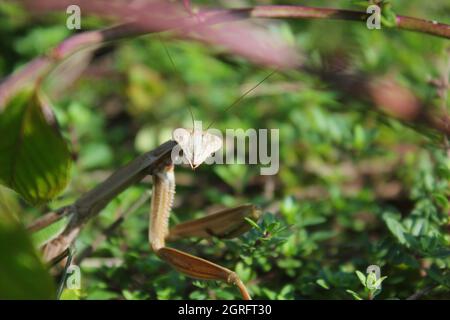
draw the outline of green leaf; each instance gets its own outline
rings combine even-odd
[[[277,296],[276,292],[273,291],[267,288],[263,288],[262,290],[265,295],[266,295],[269,300],[275,300]]]
[[[58,236],[65,228],[70,220],[71,215],[68,215],[64,216],[60,219],[49,225],[35,232],[31,235],[32,239],[33,242],[36,247],[39,247]]]
[[[386,3],[382,6],[381,15],[381,19],[382,25],[386,27],[391,28],[395,27],[397,24],[397,17],[396,13],[392,10],[391,5],[390,3]]]
[[[316,283],[323,288],[327,290],[329,290],[329,286],[327,284],[324,279],[319,279],[315,281],[317,282]]]
[[[355,270],[356,274],[364,287],[366,287],[366,276],[361,272],[357,270],[356,272]]]
[[[364,147],[366,143],[366,135],[364,130],[362,126],[360,125],[356,125],[354,129],[354,133],[353,141],[354,147],[358,150],[362,150]]]
[[[402,224],[394,218],[392,214],[384,214],[383,217],[388,227],[391,232],[397,239],[401,244],[406,244],[407,242],[405,235],[405,231],[406,231]]]
[[[214,166],[214,172],[224,181],[238,193],[242,193],[244,187],[247,183],[249,177],[249,173],[247,169],[247,166],[239,164],[232,164],[228,165],[219,165]]]
[[[245,219],[246,221],[247,222],[254,228],[262,232],[263,232],[263,231],[259,225],[254,221],[251,219],[246,217]]]
[[[0,161],[0,182],[18,193],[26,200],[32,204],[39,204],[44,203],[52,199],[64,189],[68,181],[71,163],[71,156],[67,146],[58,129],[53,113],[43,97],[35,90],[24,90],[11,99],[0,114]]]
[[[443,208],[447,208],[449,204],[448,198],[443,194],[438,193],[434,193],[433,195],[434,199],[439,206]]]
[[[376,288],[378,288],[387,277],[388,276],[384,276],[375,281],[374,286]]]
[[[60,300],[80,300],[81,298],[81,291],[77,289],[64,289],[61,295]]]
[[[363,300],[363,298],[362,298],[355,292],[351,290],[346,290],[346,292],[352,295],[355,300]]]
[[[123,290],[122,293],[125,299],[128,300],[137,300],[138,298],[135,293],[128,290]]]
[[[367,276],[366,279],[366,285],[365,285],[369,290],[373,290],[377,288],[376,287],[375,284],[377,280],[376,275],[374,272],[370,272]]]
[[[8,212],[0,209],[0,299],[55,299],[56,295],[53,280],[40,259],[27,233],[21,224]]]

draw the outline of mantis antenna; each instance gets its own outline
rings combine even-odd
[[[153,177],[153,188],[149,219],[150,223],[149,232],[149,242],[153,251],[163,260],[180,272],[194,278],[206,280],[219,280],[236,286],[244,299],[250,301],[251,297],[247,289],[237,274],[230,270],[212,262],[176,249],[166,246],[165,241],[179,237],[222,235],[227,236],[237,236],[249,230],[250,226],[245,219],[250,218],[255,221],[259,218],[259,210],[254,206],[250,204],[231,209],[227,209],[200,219],[185,222],[169,230],[169,219],[175,192],[175,184],[174,163],[171,161],[152,173]],[[191,109],[191,115],[193,122],[193,131],[182,128],[175,129],[172,134],[173,139],[183,151],[183,156],[189,163],[193,170],[202,163],[213,153],[220,149],[222,145],[222,139],[210,133],[196,129],[193,114]],[[275,72],[275,70],[255,86],[246,92],[230,106],[225,110],[228,110],[239,102],[251,91],[259,85]],[[166,47],[166,53],[170,56]],[[174,61],[170,58],[174,67]]]
[[[214,122],[213,120],[205,131],[196,129],[194,124],[194,128],[191,132],[184,128],[177,128],[172,133],[173,140],[177,142],[183,152],[183,156],[189,163],[192,169],[194,169],[202,163],[212,154],[221,148],[223,144],[223,142],[221,138],[213,134],[207,132]],[[242,95],[233,103],[225,109],[225,113],[234,106],[253,90],[273,74],[277,71],[274,70],[262,80]]]
[[[230,105],[224,110],[224,114],[225,113],[235,106],[242,100],[250,93],[265,81],[275,73],[279,70],[277,69],[275,69],[255,85],[251,88],[249,89],[243,94],[239,97]],[[207,130],[215,123],[217,119],[215,120],[213,120],[208,126],[206,130]]]
[[[162,40],[162,39],[159,33],[158,35],[159,39],[168,57],[175,72],[176,73],[178,72],[173,59],[168,49]],[[192,109],[192,108],[189,104],[188,107],[192,122],[192,130],[194,130],[195,121],[194,119],[194,115]]]
[[[249,89],[240,96],[230,105],[222,112],[226,113],[232,108],[240,103],[245,97],[259,86],[269,78],[275,73],[278,71],[278,68],[271,72],[250,89]],[[175,72],[177,72],[177,69],[173,59],[168,49],[162,40],[160,35],[158,33],[158,36],[163,47],[168,57]],[[191,117],[193,130],[194,130],[195,122],[194,113],[193,115],[192,107],[188,104],[188,109]],[[217,118],[217,117],[207,126],[206,130],[210,129],[212,125],[216,122]],[[186,6],[186,1],[185,4]]]
[[[223,143],[221,138],[207,132],[215,122],[217,118],[210,123],[206,130],[199,132],[196,129],[194,117],[191,106],[188,106],[192,121],[192,132],[184,128],[177,128],[172,133],[172,137],[178,144],[183,152],[183,156],[189,163],[192,169],[194,169],[204,162],[206,158],[221,148]],[[235,106],[251,92],[276,72],[279,69],[276,69],[271,72],[255,85],[243,94],[224,110],[225,113],[233,107]],[[160,38],[161,41],[175,71],[177,70],[169,51]]]

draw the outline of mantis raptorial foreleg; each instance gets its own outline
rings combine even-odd
[[[255,220],[259,217],[259,212],[253,205],[245,205],[237,208],[225,210],[207,217],[183,223],[175,227],[169,231],[168,225],[168,221],[175,191],[175,185],[174,167],[171,163],[153,174],[153,193],[150,214],[150,219],[149,240],[153,251],[162,259],[170,264],[179,271],[191,277],[206,280],[215,280],[224,281],[230,284],[236,285],[240,291],[243,299],[250,300],[251,298],[245,286],[235,272],[206,260],[166,246],[165,239],[173,240],[182,237],[192,236],[201,237],[206,237],[214,235],[226,237],[236,236],[248,230],[250,225],[245,221],[246,216]]]
[[[154,180],[150,218],[149,240],[152,248],[160,258],[166,261],[180,271],[191,277],[208,280],[220,280],[238,286],[244,299],[250,299],[250,295],[240,279],[233,271],[208,261],[169,247],[164,244],[166,240],[174,240],[184,237],[210,237],[229,238],[237,236],[247,231],[250,227],[245,218],[256,220],[260,212],[252,205],[245,205],[232,209],[228,209],[197,220],[182,223],[169,230],[168,221],[175,191],[175,181],[173,167],[170,157],[170,153],[177,143],[182,145],[186,148],[191,148],[191,152],[187,151],[189,162],[193,168],[201,164],[209,152],[213,152],[218,145],[213,138],[206,136],[207,139],[199,139],[198,135],[203,136],[207,134],[199,132],[194,135],[198,148],[192,148],[191,139],[166,142],[154,150],[137,158],[118,170],[99,185],[79,198],[75,203],[66,208],[66,214],[50,214],[44,219],[40,219],[28,228],[36,232],[61,218],[68,217],[69,222],[65,226],[56,236],[42,243],[45,259],[50,261],[61,254],[73,242],[84,223],[97,214],[115,197],[132,184],[151,174]],[[213,147],[203,145],[212,142]]]

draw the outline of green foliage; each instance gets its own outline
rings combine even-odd
[[[10,211],[10,207],[6,205],[5,199],[2,195],[0,205],[0,299],[54,299],[56,293],[52,279],[46,268],[41,261],[31,241],[27,232]],[[4,189],[0,189],[0,196],[6,192]]]
[[[39,248],[40,247],[44,244],[53,239],[61,233],[67,225],[70,220],[70,216],[63,216],[62,218],[47,226],[33,233],[32,233],[31,237],[34,245]]]
[[[357,269],[356,274],[357,276],[363,286],[366,293],[367,293],[367,297],[368,299],[372,299],[381,292],[381,285],[383,281],[388,277],[386,276],[385,276],[378,278],[374,272],[370,272],[366,275]],[[355,300],[363,300],[363,298],[355,292],[351,290],[346,290],[347,292],[353,296]]]
[[[172,128],[192,126],[188,106],[192,107],[195,118],[223,130],[230,128],[280,129],[280,171],[276,176],[261,177],[257,165],[203,165],[194,171],[180,165],[176,169],[177,190],[171,225],[213,212],[216,207],[253,203],[261,207],[264,214],[256,223],[250,220],[251,230],[237,239],[184,239],[169,245],[235,270],[256,299],[405,299],[427,288],[425,299],[447,299],[450,292],[449,180],[450,174],[448,143],[441,134],[398,121],[378,112],[373,104],[357,97],[356,92],[343,92],[315,75],[293,70],[275,74],[229,112],[223,112],[242,92],[265,77],[270,71],[200,43],[150,35],[115,42],[100,50],[83,75],[64,92],[56,92],[52,108],[60,124],[60,131],[70,139],[74,161],[72,179],[63,193],[46,207],[36,209],[19,201],[16,195],[0,196],[0,208],[7,208],[8,215],[27,222],[51,209],[70,203],[102,181],[123,164],[169,139]],[[427,35],[391,29],[396,14],[426,17],[448,23],[448,1],[399,0],[384,4],[382,30],[369,30],[362,24],[339,21],[298,20],[267,23],[272,32],[296,45],[305,54],[307,66],[327,65],[331,57],[370,78],[389,75],[410,89],[434,112],[448,111],[450,104],[429,80],[444,80],[448,56],[448,41]],[[152,253],[148,244],[148,201],[127,216],[121,224],[102,241],[100,234],[151,189],[151,183],[146,179],[118,196],[93,220],[84,227],[76,243],[77,253],[95,242],[96,250],[81,262],[82,287],[80,291],[64,290],[61,299],[239,299],[239,292],[228,284],[193,280],[177,272]],[[31,203],[48,201],[61,193],[67,183],[71,156],[61,135],[49,121],[38,94],[28,91],[15,96],[0,115],[0,179]],[[0,222],[0,296],[53,298],[52,284],[21,226],[2,216]],[[37,21],[11,4],[0,3],[0,11],[5,17],[0,26],[0,75],[6,76],[36,54],[46,50],[66,34],[62,29],[63,15]],[[315,1],[313,6],[334,7],[362,10],[370,1],[346,1]],[[67,221],[63,220],[32,237],[38,245],[58,233]],[[375,264],[381,268],[381,279],[363,271]],[[50,74],[51,83],[58,84],[65,74]],[[103,27],[102,22],[91,20],[92,27]]]
[[[42,204],[52,199],[66,187],[69,177],[71,161],[71,155],[65,142],[58,130],[50,106],[46,105],[41,94],[33,90],[25,90],[13,98],[5,107],[0,116],[0,136],[4,137],[0,142],[0,180],[3,184],[19,193],[23,198],[32,204]]]

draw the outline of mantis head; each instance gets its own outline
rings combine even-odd
[[[196,126],[192,131],[182,128],[175,129],[172,134],[173,139],[178,143],[183,152],[183,155],[190,165],[192,169],[196,168],[206,160],[210,155],[219,150],[222,146],[222,139],[217,136],[205,131],[199,130]]]

